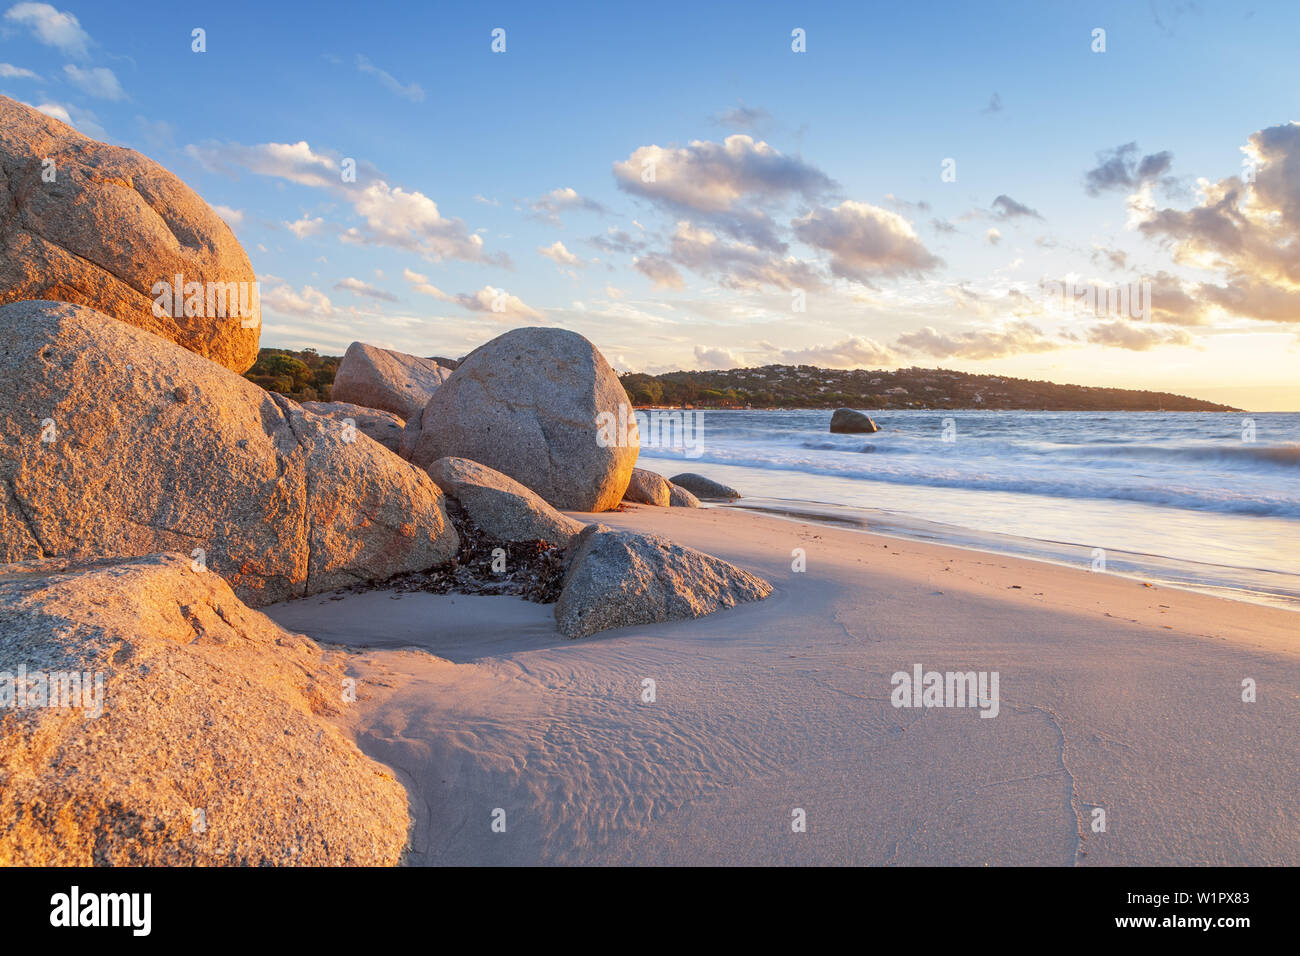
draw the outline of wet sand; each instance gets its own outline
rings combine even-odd
[[[1300,793],[1294,785],[1300,747],[1300,619],[1294,613],[1082,570],[722,509],[638,509],[599,516],[617,528],[654,531],[762,574],[776,586],[772,598],[695,620],[622,629],[571,642],[556,633],[551,608],[511,598],[372,593],[308,599],[265,609],[283,626],[347,648],[360,697],[343,719],[365,752],[395,769],[410,793],[414,824],[409,864],[959,864],[963,865],[1300,864]],[[999,672],[999,715],[981,719],[979,708],[894,707],[890,675],[918,664],[928,671]],[[790,569],[795,547],[806,552],[806,572]],[[1242,702],[1245,678],[1256,681],[1258,700]],[[654,681],[654,702],[643,701],[646,678]],[[799,809],[807,830],[793,832]]]

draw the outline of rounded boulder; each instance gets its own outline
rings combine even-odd
[[[470,459],[513,478],[557,509],[590,512],[616,508],[626,491],[640,447],[630,402],[614,371],[591,342],[579,334],[559,328],[513,329],[471,352],[428,402],[419,421],[419,433],[409,459],[422,468],[445,456]]]

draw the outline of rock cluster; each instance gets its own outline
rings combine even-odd
[[[299,404],[240,377],[258,355],[258,313],[240,319],[151,308],[156,282],[253,283],[249,261],[223,221],[175,177],[138,154],[90,140],[58,122],[0,96],[0,430],[0,865],[392,865],[404,852],[410,820],[405,793],[392,772],[362,755],[332,721],[349,701],[343,658],[277,626],[253,608],[329,590],[378,587],[514,595],[555,605],[557,627],[567,637],[692,617],[766,597],[772,586],[739,567],[652,535],[616,531],[561,513],[611,511],[625,499],[660,506],[698,507],[700,497],[737,498],[735,491],[691,474],[672,479],[635,468],[639,441],[627,394],[603,356],[581,335],[555,328],[521,328],[496,337],[460,361],[421,358],[356,342],[346,351],[329,402]],[[69,706],[47,706],[52,688],[70,694]],[[51,157],[57,175],[47,180],[37,157]]]
[[[426,474],[340,422],[317,415],[161,338],[79,305],[36,301],[0,306],[0,543],[0,562],[59,556],[134,557],[162,551],[181,551],[228,580],[242,600],[257,606],[433,565],[454,555],[457,545],[438,486]]]

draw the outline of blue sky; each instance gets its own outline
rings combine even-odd
[[[422,354],[460,354],[514,325],[557,324],[587,334],[618,368],[650,371],[798,362],[845,367],[937,366],[1089,384],[1169,389],[1255,408],[1300,408],[1300,135],[1295,48],[1300,8],[1286,3],[633,4],[340,4],[0,3],[0,91],[70,121],[84,133],[137,149],[174,171],[223,214],[250,256],[262,286],[265,344],[340,352],[355,339]],[[1053,283],[1103,290],[1151,282],[1150,310],[1065,309]],[[206,30],[206,53],[192,52],[192,29]],[[806,31],[806,52],[791,51],[793,29]],[[505,29],[505,53],[491,51],[493,29]],[[345,159],[356,160],[356,182],[341,179]],[[1093,29],[1105,29],[1105,52],[1094,52]],[[944,159],[955,160],[955,182],[942,178]]]

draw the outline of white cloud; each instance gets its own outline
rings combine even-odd
[[[551,259],[561,266],[578,267],[582,266],[581,260],[567,249],[561,241],[558,240],[548,247],[538,247],[538,251],[541,256]]]
[[[1300,244],[1300,123],[1288,122],[1254,132],[1243,149],[1248,165],[1245,174],[1213,181],[1198,179],[1198,204],[1189,210],[1157,209],[1151,200],[1149,187],[1129,197],[1129,216],[1141,233],[1170,246],[1175,262],[1222,273],[1224,284],[1204,283],[1198,287],[1198,297],[1232,315],[1272,322],[1296,322],[1300,317],[1300,258],[1295,253]]]
[[[796,235],[807,244],[831,252],[831,270],[835,275],[865,283],[872,278],[922,274],[941,265],[942,261],[926,249],[907,220],[894,212],[862,202],[847,200],[835,208],[817,207],[806,216],[793,222]]]
[[[766,285],[788,291],[792,289],[817,290],[825,286],[824,278],[809,264],[793,257],[782,257],[747,243],[722,241],[712,233],[684,221],[678,223],[672,242],[671,260],[700,274],[716,274],[721,285],[734,289],[757,290]]]
[[[735,106],[714,114],[711,118],[714,123],[726,127],[752,131],[767,123],[771,118],[770,112],[760,107],[748,107],[741,101]]]
[[[737,368],[744,366],[744,361],[738,354],[727,349],[718,347],[707,348],[698,345],[693,348],[697,365],[702,370],[717,370]]]
[[[0,63],[0,78],[7,79],[21,79],[26,78],[39,80],[42,78],[33,71],[23,68],[18,67],[8,63]]]
[[[396,94],[413,102],[422,102],[425,97],[425,92],[419,84],[414,82],[404,85],[387,72],[375,66],[365,57],[358,54],[355,62],[359,71],[377,77],[384,86]]]
[[[648,278],[657,287],[681,290],[684,286],[684,282],[680,273],[666,257],[656,254],[639,257],[633,259],[634,267]]]
[[[614,163],[614,173],[620,187],[629,192],[654,200],[702,212],[721,212],[733,209],[744,196],[776,198],[799,193],[811,199],[835,186],[825,174],[797,158],[785,156],[765,142],[757,141],[744,134],[728,136],[722,144],[696,140],[686,148],[666,149],[653,145],[639,147],[626,160]]]
[[[35,108],[46,115],[61,121],[71,126],[75,126],[69,113],[68,108],[60,104],[47,102],[39,104]]]
[[[314,316],[327,316],[333,314],[334,309],[330,300],[326,295],[309,285],[303,286],[300,291],[273,276],[264,276],[260,286],[260,298],[263,308],[283,315]]]
[[[125,94],[113,71],[105,67],[96,67],[83,69],[71,64],[64,66],[65,73],[71,83],[92,97],[115,101],[125,99]]]
[[[140,130],[143,137],[150,146],[157,149],[170,148],[174,141],[175,132],[173,126],[165,120],[152,121],[143,116],[136,115],[136,123]]]
[[[325,226],[323,218],[303,217],[293,222],[284,222],[285,227],[299,239],[305,239],[320,233]]]
[[[487,261],[481,236],[469,232],[463,220],[444,218],[435,201],[418,191],[407,191],[381,181],[370,184],[352,199],[355,210],[365,221],[367,230],[359,235],[350,230],[348,234],[349,240],[414,250],[433,260],[447,258],[468,261]]]
[[[542,313],[528,306],[519,298],[493,286],[486,286],[473,294],[458,294],[454,300],[468,310],[495,315],[502,319],[523,318],[539,320],[544,317]]]
[[[335,283],[334,289],[353,293],[353,294],[383,301],[394,302],[398,301],[396,296],[354,277],[347,277]]]
[[[302,185],[318,188],[333,188],[341,184],[340,165],[336,159],[313,151],[305,140],[292,144],[272,143],[250,146],[244,146],[238,143],[207,143],[187,146],[184,152],[209,170],[233,175],[236,168],[243,168],[260,175],[280,178]]]
[[[350,204],[364,225],[338,229],[339,240],[350,244],[388,246],[417,252],[432,260],[451,259],[507,265],[510,259],[502,254],[492,256],[485,253],[482,237],[470,231],[462,219],[442,217],[436,202],[423,193],[389,185],[373,170],[357,170],[365,184],[342,181],[343,164],[332,156],[313,150],[305,140],[294,144],[270,143],[250,147],[235,143],[208,143],[186,146],[186,153],[209,169],[232,174],[238,168],[323,190]]]
[[[5,14],[5,20],[28,27],[37,41],[45,45],[54,47],[67,54],[82,57],[86,56],[91,39],[81,27],[75,15],[61,11],[46,3],[23,2],[10,7]]]
[[[727,137],[722,144],[697,140],[682,148],[668,149],[653,145],[639,147],[625,160],[614,163],[613,170],[619,189],[649,200],[676,213],[689,212],[740,239],[765,248],[785,250],[762,204],[778,203],[797,195],[811,201],[836,189],[836,183],[819,170],[797,158],[784,155],[766,143],[741,134]]]
[[[817,345],[801,349],[781,349],[780,354],[784,364],[804,364],[832,368],[880,367],[896,364],[896,357],[890,349],[873,340],[858,336],[851,336],[841,341],[827,345]]]
[[[1038,328],[1027,322],[1017,320],[1000,329],[968,330],[951,333],[939,332],[928,326],[916,331],[899,335],[897,345],[904,350],[937,358],[961,358],[977,360],[995,359],[1023,353],[1038,353],[1061,348],[1060,341],[1047,339]]]
[[[1134,351],[1146,351],[1157,346],[1170,345],[1184,346],[1193,344],[1192,336],[1182,329],[1162,329],[1149,326],[1137,326],[1119,320],[1100,324],[1088,330],[1087,339],[1092,344],[1123,348]]]
[[[431,296],[440,300],[451,301],[452,297],[448,295],[430,283],[428,277],[408,269],[403,269],[403,278],[410,284],[413,291],[419,294]]]
[[[35,109],[76,129],[80,132],[90,137],[101,140],[108,138],[106,133],[93,112],[68,104],[62,104],[54,102],[45,102],[34,106]]]
[[[244,214],[242,210],[237,210],[230,207],[218,204],[214,204],[212,207],[217,214],[230,226],[234,227],[242,224]]]
[[[570,187],[562,187],[553,190],[549,193],[530,203],[530,208],[535,216],[555,225],[560,223],[558,214],[563,211],[573,210],[603,213],[607,210],[599,203],[582,196]]]

